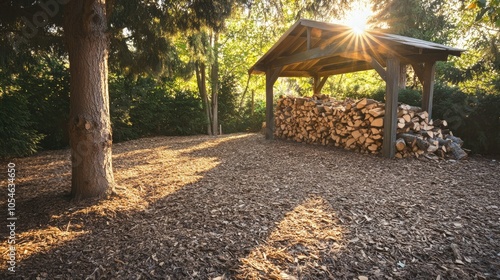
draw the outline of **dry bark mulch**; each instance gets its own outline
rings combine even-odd
[[[136,140],[114,145],[114,167],[118,194],[107,200],[74,203],[69,200],[70,177],[69,150],[44,152],[28,158],[13,159],[17,169],[16,208],[18,218],[16,232],[17,265],[15,274],[7,272],[6,260],[0,264],[0,279],[337,279],[500,279],[500,161],[476,156],[462,161],[436,161],[411,159],[393,160],[371,155],[365,155],[334,148],[280,141],[267,141],[259,134],[236,134],[217,137],[159,137]],[[1,226],[1,249],[4,260],[8,257],[6,226]],[[5,198],[0,200],[0,209],[6,209],[6,177],[1,175],[2,187]]]

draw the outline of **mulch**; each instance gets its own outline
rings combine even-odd
[[[16,240],[17,260],[15,273],[7,272],[7,261],[0,263],[0,279],[332,279],[500,279],[500,164],[498,160],[474,155],[463,161],[418,159],[388,159],[377,156],[355,153],[336,148],[279,141],[266,141],[260,134],[234,134],[215,137],[204,136],[147,138],[115,144],[113,150],[113,166],[118,187],[116,195],[101,201],[71,202],[68,197],[71,182],[69,150],[43,152],[31,157],[12,159],[16,166]],[[1,251],[6,261],[8,253],[6,226],[1,226]],[[0,199],[0,209],[7,209],[6,176],[1,176],[4,199]]]

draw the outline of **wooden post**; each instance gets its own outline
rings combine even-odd
[[[399,59],[392,57],[387,59],[386,80],[386,91],[385,110],[384,123],[383,140],[382,153],[384,157],[391,158],[395,157],[395,146],[397,126],[397,115],[398,99],[399,83],[400,67],[401,67]]]
[[[406,85],[407,79],[406,75],[407,71],[407,64],[401,63],[400,66],[400,71],[399,84],[399,88],[402,89],[406,89]]]
[[[276,69],[267,69],[266,72],[266,128],[265,135],[266,139],[270,140],[274,139],[274,97],[273,88],[274,84],[279,76],[282,68],[278,68]]]
[[[423,86],[422,105],[422,109],[428,112],[428,118],[431,119],[432,117],[433,95],[433,92],[435,80],[435,69],[436,61],[427,61],[425,63],[423,77]]]
[[[328,78],[328,76],[323,77],[321,78],[318,76],[314,76],[313,79],[313,95],[320,95],[322,89],[326,82]]]

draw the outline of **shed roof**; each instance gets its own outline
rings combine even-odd
[[[300,19],[290,28],[281,37],[249,70],[249,74],[260,74],[269,69],[282,67],[279,76],[284,77],[321,77],[351,72],[373,69],[379,66],[386,67],[386,61],[388,57],[397,57],[402,63],[416,65],[430,61],[446,61],[449,55],[459,56],[463,50],[419,39],[386,33],[382,31],[368,30],[358,36],[349,26],[327,23],[304,19]]]

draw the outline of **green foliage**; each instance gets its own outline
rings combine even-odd
[[[498,109],[500,105],[500,95],[487,94],[479,92],[474,95],[467,94],[456,87],[451,87],[441,84],[436,84],[434,92],[434,96],[433,119],[446,119],[449,127],[455,134],[463,139],[466,147],[476,153],[495,154],[500,154],[500,112]]]
[[[462,137],[465,141],[467,146],[471,147],[476,152],[490,154],[500,154],[500,95],[480,95],[477,103],[467,120],[467,126],[459,132]]]
[[[28,109],[28,103],[26,99],[19,95],[14,95],[2,94],[0,98],[0,157],[17,156],[24,156],[32,154],[37,151],[39,142],[43,139],[43,135],[37,132],[33,127],[32,119]]]
[[[237,111],[237,102],[238,96],[236,78],[233,74],[221,76],[218,100],[219,112],[219,124],[222,125],[223,133],[232,133],[236,132],[241,131],[241,124],[238,112]]]
[[[473,110],[472,105],[475,103],[471,100],[473,97],[466,94],[458,88],[444,85],[444,84],[439,83],[435,85],[433,103],[433,119],[443,119],[447,120],[449,128],[453,131],[458,131],[460,127],[464,127],[466,119]]]
[[[113,76],[110,80],[110,106],[113,130],[113,139],[117,142],[133,139],[146,136],[167,135],[189,135],[202,133],[205,123],[201,102],[194,92],[182,90],[176,87],[173,83],[168,81],[156,80],[150,77],[139,77],[136,79],[129,77]]]
[[[38,147],[49,149],[55,149],[64,147],[68,145],[67,128],[67,118],[69,111],[69,73],[64,65],[65,61],[53,53],[46,53],[42,55],[33,52],[31,55],[23,55],[21,61],[23,62],[15,68],[10,68],[11,73],[5,72],[0,76],[0,83],[4,88],[4,92],[17,100],[14,104],[20,107],[14,110],[26,111],[24,116],[26,120],[23,124],[25,128],[34,131],[36,135],[43,135],[45,137],[33,139],[38,144],[26,150],[26,154],[32,153]]]
[[[200,98],[192,91],[197,85],[193,67],[195,61],[206,63],[208,78],[211,70],[210,64],[215,58],[209,41],[214,29],[220,34],[218,59],[220,66],[219,120],[225,133],[260,130],[265,114],[264,90],[265,80],[263,76],[247,78],[248,69],[282,34],[299,17],[330,21],[346,12],[351,2],[343,0],[313,1],[242,1],[238,0],[206,1],[178,1],[168,0],[159,2],[137,1],[115,1],[110,9],[110,105],[114,142],[156,135],[187,135],[205,132],[207,122]],[[465,140],[467,147],[481,153],[499,153],[498,98],[500,90],[500,64],[498,28],[493,19],[498,12],[498,0],[471,1],[476,4],[462,14],[453,11],[455,3],[439,0],[410,1],[374,0],[372,4],[377,13],[375,25],[390,27],[390,32],[457,46],[458,42],[468,49],[460,58],[454,58],[449,62],[437,64],[436,83],[433,112],[434,118],[445,118],[454,132]],[[13,138],[20,148],[18,154],[29,154],[39,147],[53,149],[67,146],[68,141],[66,125],[69,108],[69,76],[59,28],[61,15],[51,18],[46,26],[38,30],[37,36],[32,38],[16,53],[12,49],[9,41],[24,25],[18,16],[5,14],[6,8],[0,19],[0,25],[5,27],[0,42],[0,79],[2,115],[2,134],[13,129],[17,132],[2,138],[2,153]],[[385,85],[374,71],[330,77],[322,91],[341,99],[368,97],[384,101]],[[292,93],[312,96],[311,79],[280,78],[275,86],[277,95]],[[410,89],[399,92],[399,102],[421,106],[421,92]],[[27,17],[39,10],[32,0],[8,2],[6,7],[36,7],[24,10]],[[16,126],[8,122],[7,111],[19,116]],[[179,30],[190,30],[180,35]],[[210,96],[210,78],[208,87]]]
[[[247,132],[250,131],[255,132],[260,130],[265,119],[265,102],[262,100],[255,101],[249,100],[245,103],[243,108],[238,108],[238,102],[240,99],[240,94],[238,94],[238,90],[237,77],[231,74],[223,76],[220,84],[219,95],[219,123],[222,125],[223,133]]]
[[[440,43],[445,43],[449,38],[448,29],[453,28],[447,17],[449,11],[446,6],[446,1],[440,0],[423,0],[419,1],[409,0],[373,0],[374,8],[377,12],[373,19],[375,26],[388,26],[388,31],[392,33]]]
[[[399,91],[399,93],[398,98],[399,102],[410,105],[415,106],[421,106],[422,102],[422,95],[421,91],[419,91],[412,89],[403,89]]]
[[[266,105],[264,100],[258,100],[253,102],[249,101],[246,105],[243,114],[243,119],[245,122],[245,131],[254,132],[259,132],[262,128],[262,123],[265,122],[265,117]]]
[[[398,94],[398,102],[414,106],[421,106],[421,99],[422,101],[421,91],[416,90],[412,89],[401,89]],[[385,95],[386,91],[385,88],[380,87],[376,90],[370,95],[366,96],[368,97],[376,100],[380,102],[385,102]]]
[[[50,55],[38,57],[36,63],[30,64],[30,70],[19,74],[17,81],[17,85],[20,89],[16,93],[27,98],[28,106],[33,124],[33,128],[46,137],[40,142],[40,146],[46,149],[56,149],[66,147],[69,139],[68,135],[67,124],[69,112],[69,73],[67,69],[64,65],[64,59]]]
[[[475,19],[476,21],[487,20],[493,25],[500,27],[500,0],[475,0],[468,5],[467,8],[475,10],[476,14]]]

